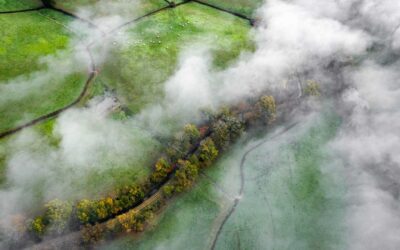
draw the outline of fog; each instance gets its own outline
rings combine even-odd
[[[46,186],[43,200],[55,197],[69,197],[71,181],[84,175],[86,168],[106,169],[115,164],[123,164],[150,151],[139,142],[142,140],[154,140],[151,136],[155,134],[170,136],[179,127],[188,122],[198,123],[202,120],[201,111],[205,108],[216,109],[224,105],[231,105],[244,98],[255,98],[266,91],[280,97],[284,100],[292,93],[306,87],[307,80],[317,81],[321,89],[322,96],[306,103],[308,113],[293,105],[292,115],[299,123],[299,129],[310,128],[310,117],[323,115],[326,109],[317,108],[329,103],[340,117],[341,123],[334,136],[320,146],[331,154],[336,164],[321,163],[320,170],[344,185],[344,191],[338,196],[333,188],[328,190],[328,195],[334,196],[344,204],[339,208],[342,215],[341,220],[348,236],[341,238],[348,249],[398,249],[400,245],[400,221],[399,208],[400,180],[400,78],[398,56],[400,48],[400,2],[396,0],[327,0],[318,2],[314,0],[269,0],[256,11],[257,25],[250,30],[256,45],[256,51],[243,53],[234,63],[225,69],[217,70],[212,66],[212,42],[182,46],[176,71],[163,85],[164,95],[158,102],[150,105],[123,121],[112,119],[107,114],[120,105],[112,95],[93,100],[87,107],[71,109],[56,119],[53,132],[60,142],[56,148],[30,128],[8,141],[11,153],[7,158],[7,181],[9,185],[0,192],[0,218],[5,218],[18,208],[28,209],[32,196],[24,193],[39,182]],[[103,32],[109,31],[126,21],[130,13],[126,6],[127,2],[112,3],[102,1],[93,8],[83,7],[77,13],[93,21]],[[28,88],[19,82],[27,80],[26,76],[20,77],[0,88],[0,104],[15,98],[22,98],[42,84],[55,72],[49,70],[32,73],[29,78],[34,84]],[[93,53],[98,64],[106,60],[112,41],[124,44],[129,39],[122,29],[112,40],[104,39],[104,44],[93,44]],[[102,33],[76,21],[70,24],[72,29],[85,30],[85,44],[104,38]],[[273,140],[258,157],[258,161],[268,161]],[[229,176],[219,181],[235,186],[239,183]],[[145,134],[144,139],[131,132],[135,128]],[[291,138],[289,133],[284,139],[284,143],[290,144],[296,137]],[[288,123],[278,125],[284,128],[294,121],[289,116]],[[71,64],[71,69],[60,75],[64,76],[76,68]],[[54,162],[59,162],[60,167],[55,170]],[[76,48],[78,43],[73,41],[71,47]],[[249,147],[247,143],[242,143],[243,148]],[[59,178],[59,171],[63,172],[63,177]]]

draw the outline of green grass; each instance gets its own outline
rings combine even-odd
[[[20,10],[38,7],[42,6],[41,1],[37,0],[0,0],[0,12],[3,11],[9,11]]]
[[[41,63],[41,58],[52,55],[55,61],[72,60],[71,53],[67,48],[71,33],[59,24],[67,24],[70,19],[58,13],[47,10],[42,10],[37,12],[27,13],[20,13],[16,15],[0,15],[0,81],[3,99],[0,103],[0,131],[4,131],[65,106],[69,104],[79,96],[87,77],[87,65],[76,63],[74,64],[81,65],[82,69],[74,69],[75,73],[60,77],[59,73],[65,70],[61,63],[48,65]],[[47,19],[50,15],[55,21]],[[53,55],[60,52],[58,56]]]
[[[29,12],[31,13],[7,14],[0,16],[0,83],[23,74],[27,74],[41,69],[41,65],[37,62],[39,58],[54,53],[58,50],[67,48],[70,33],[58,24],[46,19],[37,12]]]
[[[253,45],[249,36],[249,28],[248,23],[231,16],[194,3],[190,3],[163,12],[151,17],[147,18],[128,30],[131,40],[119,46],[113,51],[108,63],[104,65],[100,79],[114,88],[123,101],[133,112],[137,112],[143,107],[151,103],[157,102],[162,97],[163,89],[163,82],[169,78],[176,68],[179,54],[186,47],[192,44],[208,42],[212,45],[213,62],[216,69],[223,68],[233,62],[242,51],[252,49]]]

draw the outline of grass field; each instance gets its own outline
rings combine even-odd
[[[5,11],[9,11],[20,10],[38,7],[42,6],[42,4],[40,0],[0,0],[0,12]]]
[[[23,74],[27,74],[41,69],[41,65],[38,61],[39,58],[57,52],[55,51],[67,48],[70,33],[58,24],[47,19],[35,12],[28,13],[10,14],[0,15],[0,83]]]
[[[340,198],[344,191],[342,183],[338,182],[335,175],[327,171],[328,167],[333,160],[332,155],[328,154],[324,147],[335,134],[340,121],[335,115],[329,114],[314,119],[309,129],[303,131],[296,129],[268,143],[264,144],[250,153],[244,164],[246,184],[243,197],[235,212],[226,223],[216,245],[216,249],[239,249],[239,246],[246,249],[344,249],[343,242],[345,231],[341,219],[344,212],[344,204],[342,199]],[[220,174],[216,168],[214,175],[216,178]],[[229,190],[229,182],[222,184]]]
[[[100,80],[113,88],[122,99],[124,103],[134,112],[138,112],[144,106],[158,101],[162,95],[163,87],[162,83],[173,73],[176,67],[179,54],[185,47],[195,44],[206,43],[212,47],[214,66],[218,69],[225,67],[235,59],[242,51],[251,50],[253,46],[249,33],[249,27],[247,23],[237,18],[194,3],[190,3],[183,6],[165,11],[140,22],[127,30],[131,38],[113,51],[109,61],[102,68]]]
[[[48,10],[41,10],[36,12],[0,15],[0,42],[0,87],[1,91],[0,110],[0,131],[4,131],[62,107],[66,106],[78,97],[87,77],[87,67],[86,62],[78,62],[72,58],[73,51],[68,47],[71,33],[60,24],[68,24],[70,18]],[[55,21],[48,18],[50,15]],[[12,26],[12,29],[6,28]]]

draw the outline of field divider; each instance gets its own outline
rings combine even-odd
[[[44,6],[39,6],[39,7],[27,9],[19,10],[2,11],[0,11],[0,14],[14,14],[18,13],[31,12],[41,10],[47,8]]]

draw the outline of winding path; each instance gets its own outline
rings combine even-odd
[[[240,202],[243,195],[244,194],[245,180],[244,165],[249,154],[267,142],[276,138],[284,134],[293,128],[298,124],[298,122],[294,122],[283,130],[281,131],[277,134],[270,138],[267,138],[263,140],[246,151],[243,155],[240,162],[240,187],[239,192],[237,196],[237,198],[235,198],[234,202],[229,211],[222,221],[220,225],[212,243],[211,249],[214,250],[215,248],[220,235],[226,223],[235,211]]]

